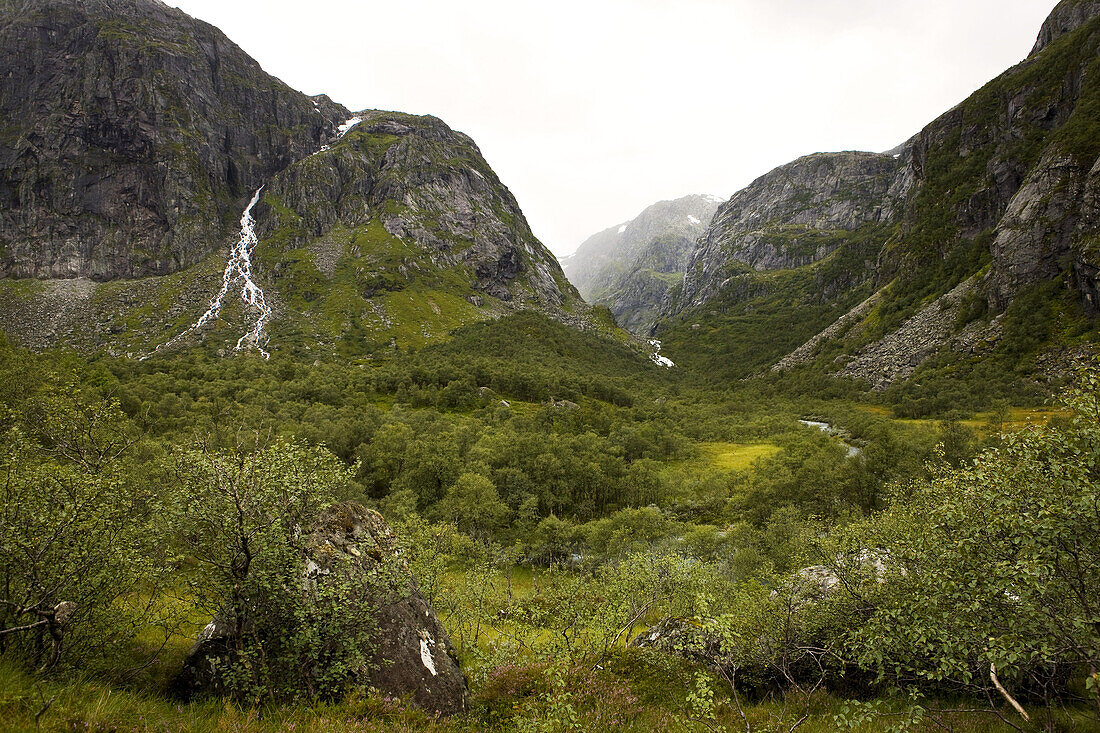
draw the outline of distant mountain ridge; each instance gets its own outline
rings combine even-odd
[[[692,195],[673,200],[659,202],[648,207],[632,220],[607,229],[587,239],[571,256],[563,259],[563,270],[584,298],[594,304],[606,305],[623,327],[638,334],[647,335],[654,325],[659,306],[670,289],[679,283],[689,253],[699,235],[703,233],[722,200],[714,196]]]

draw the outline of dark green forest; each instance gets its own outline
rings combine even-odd
[[[1097,383],[1090,370],[1062,389],[1062,403],[1039,408],[1035,389],[971,413],[956,406],[932,419],[903,419],[892,394],[874,398],[838,383],[823,396],[766,378],[717,387],[680,370],[660,368],[629,348],[527,312],[457,330],[449,341],[413,352],[354,362],[249,356],[221,359],[202,349],[141,361],[3,346],[0,355],[4,477],[2,645],[4,715],[18,726],[139,730],[211,729],[486,730],[818,729],[893,730],[900,720],[918,729],[999,730],[1005,727],[1092,730],[1097,717],[1095,596],[1097,564]],[[299,632],[241,649],[223,695],[179,705],[170,698],[171,683],[197,631],[229,603],[256,603],[288,580],[290,532],[342,500],[377,509],[392,524],[416,581],[451,635],[472,692],[469,711],[448,721],[369,691],[358,672],[371,630],[338,584],[322,613],[262,603],[262,623]],[[670,631],[686,654],[638,643],[652,625]],[[249,548],[247,570],[242,570],[238,545]],[[1008,700],[1031,710],[1027,724]]]

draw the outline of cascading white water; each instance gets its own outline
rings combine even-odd
[[[169,346],[217,318],[221,312],[223,300],[235,282],[243,280],[241,297],[248,306],[258,312],[254,326],[238,340],[236,347],[238,351],[254,347],[267,359],[270,355],[262,346],[264,324],[273,312],[267,304],[262,290],[252,278],[251,250],[258,242],[251,210],[258,202],[263,186],[255,192],[240,220],[241,228],[239,240],[232,250],[224,272],[222,285],[216,296],[212,299],[206,312],[190,327],[157,349]]]
[[[243,281],[241,296],[246,304],[258,312],[254,327],[239,339],[236,346],[238,351],[254,347],[267,359],[270,355],[262,346],[264,324],[271,316],[272,310],[266,303],[262,290],[252,278],[251,250],[259,242],[254,229],[255,221],[250,212],[258,201],[263,189],[262,185],[255,193],[243,213],[240,221],[241,231],[239,240],[232,251],[224,271],[221,289],[211,301],[207,310],[197,321],[184,331],[156,349],[154,353],[175,343],[219,316],[223,301],[233,283],[239,280]],[[337,127],[337,139],[341,138],[362,121],[361,116],[354,116]],[[322,145],[320,152],[327,151],[328,145]]]
[[[655,364],[669,368],[675,367],[675,364],[669,359],[667,357],[661,356],[660,352],[662,347],[661,341],[655,339],[649,340],[649,345],[654,348],[654,352],[650,356],[651,359]]]

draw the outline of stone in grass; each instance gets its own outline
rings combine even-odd
[[[415,704],[428,712],[449,715],[466,710],[468,698],[467,686],[452,645],[437,615],[416,587],[414,579],[409,575],[405,584],[399,591],[379,600],[370,608],[376,628],[366,684],[391,697],[410,697]],[[364,574],[364,583],[380,562],[394,557],[398,551],[396,537],[381,515],[352,502],[336,504],[323,512],[306,540],[302,571],[308,589],[310,583],[322,583],[334,552],[353,559]],[[217,671],[234,647],[235,624],[229,623],[228,614],[219,614],[202,632],[186,658],[183,669],[172,682],[172,693],[184,699],[224,691]]]

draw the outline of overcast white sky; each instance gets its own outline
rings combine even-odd
[[[220,28],[268,71],[304,93],[324,93],[353,110],[375,108],[435,115],[475,139],[489,163],[515,195],[538,237],[559,256],[572,252],[587,236],[635,216],[650,203],[697,192],[727,197],[773,167],[812,152],[850,149],[885,150],[894,147],[1005,69],[1025,58],[1054,0],[516,0],[166,0]]]

